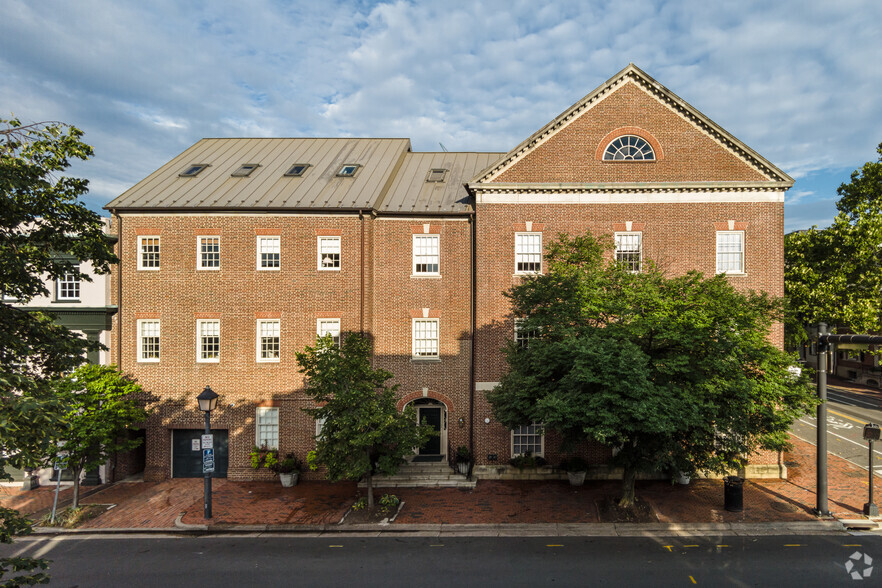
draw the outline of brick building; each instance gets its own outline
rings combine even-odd
[[[374,363],[391,371],[400,387],[400,407],[413,401],[421,416],[441,431],[436,443],[419,450],[425,455],[449,456],[460,444],[474,447],[477,475],[496,476],[512,455],[529,449],[556,462],[556,441],[528,424],[513,432],[495,422],[485,396],[506,371],[501,347],[517,335],[502,292],[531,273],[543,271],[542,245],[560,232],[616,235],[618,257],[636,265],[650,257],[675,274],[694,268],[708,274],[725,271],[738,287],[783,295],[783,200],[792,179],[633,65],[628,66],[508,153],[414,153],[407,139],[203,139],[107,205],[118,234],[119,271],[113,299],[120,306],[114,327],[116,362],[157,396],[155,416],[147,423],[147,480],[196,474],[194,441],[202,422],[194,397],[208,384],[222,397],[211,423],[228,443],[219,456],[223,474],[236,479],[255,478],[246,458],[253,444],[263,442],[303,454],[313,447],[316,424],[300,409],[307,405],[293,355],[323,332],[365,331],[374,339]],[[605,462],[610,448],[590,447],[585,452],[596,464]]]

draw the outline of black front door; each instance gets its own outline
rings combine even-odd
[[[198,429],[194,430],[172,430],[173,450],[173,468],[172,477],[177,478],[184,478],[203,477],[202,466],[202,452],[199,444],[204,430]],[[228,430],[211,430],[213,441],[215,460],[215,470],[212,477],[217,478],[223,478],[227,477],[228,459]]]
[[[419,455],[441,455],[441,440],[440,433],[441,429],[442,413],[441,407],[431,406],[422,406],[418,408],[418,412],[420,423],[431,427],[436,431],[436,435],[430,438],[425,445],[420,448]]]

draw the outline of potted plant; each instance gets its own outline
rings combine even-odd
[[[469,472],[472,460],[472,456],[468,447],[464,446],[458,446],[456,454],[456,464],[458,472],[467,476]]]
[[[561,463],[560,467],[567,472],[569,483],[574,486],[579,486],[583,485],[588,469],[588,464],[583,458],[576,456],[566,459]]]
[[[302,467],[302,463],[292,451],[285,455],[283,459],[277,461],[273,465],[269,466],[270,470],[279,475],[280,480],[283,487],[291,487],[297,485],[299,478],[299,473]]]
[[[251,467],[256,470],[262,467],[271,468],[274,464],[278,462],[278,450],[270,449],[265,444],[260,446],[253,446],[249,456]]]

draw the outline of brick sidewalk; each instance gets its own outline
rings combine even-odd
[[[480,481],[475,489],[431,488],[376,489],[376,497],[393,492],[406,503],[394,524],[424,524],[585,523],[600,522],[596,503],[606,497],[619,497],[620,481],[588,482],[583,487],[570,487],[565,481],[543,482],[513,481]],[[790,479],[747,481],[744,486],[744,512],[733,513],[723,510],[723,482],[719,480],[696,480],[685,487],[664,481],[639,481],[636,494],[651,505],[660,523],[803,521],[815,520],[815,446],[792,437],[793,449],[785,454]],[[282,488],[278,482],[232,482],[220,479],[214,481],[212,524],[253,525],[301,524],[306,525],[333,524],[340,521],[359,493],[354,483],[303,482],[293,488]],[[84,499],[82,503],[115,504],[115,508],[84,524],[83,528],[150,528],[173,527],[178,514],[184,512],[183,523],[202,524],[202,479],[173,479],[158,483],[122,483],[107,487]],[[839,517],[851,518],[859,516],[868,491],[867,472],[843,459],[830,455],[828,475],[829,510]],[[0,505],[19,508],[31,514],[51,507],[52,489],[48,487],[25,493],[0,490]]]

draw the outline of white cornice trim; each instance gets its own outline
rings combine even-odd
[[[743,191],[696,191],[601,192],[570,191],[566,192],[527,191],[507,192],[502,191],[490,193],[482,191],[476,194],[476,204],[641,204],[674,203],[784,203],[784,190],[770,191],[747,190]]]

